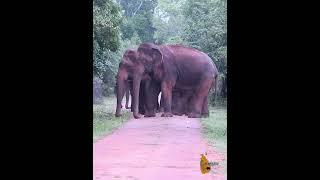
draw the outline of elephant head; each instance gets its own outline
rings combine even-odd
[[[137,51],[138,59],[138,61],[142,63],[144,66],[144,70],[145,72],[153,74],[153,77],[158,80],[162,77],[163,73],[163,54],[161,51],[159,46],[151,43],[144,43],[140,45]]]
[[[117,105],[116,112],[115,116],[120,116],[121,106],[121,102],[128,84],[127,82],[129,79],[133,81],[133,87],[132,89],[133,93],[132,106],[133,110],[133,114],[135,118],[139,118],[138,112],[139,96],[140,84],[142,76],[144,71],[143,66],[137,59],[137,51],[133,49],[129,49],[125,51],[125,52],[119,65],[116,82],[117,86]]]
[[[119,68],[117,76],[117,102],[116,117],[120,116],[121,106],[121,102],[124,95],[127,83],[125,83],[128,79],[132,80],[132,102],[133,114],[134,118],[140,118],[138,113],[139,99],[139,94],[141,81],[146,77],[151,77],[148,75],[153,74],[158,72],[156,67],[160,66],[163,58],[160,49],[155,45],[151,43],[144,43],[139,46],[138,50],[130,49],[126,50],[119,65]]]

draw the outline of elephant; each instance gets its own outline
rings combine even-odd
[[[172,92],[174,88],[183,91],[188,91],[190,90],[194,92],[190,100],[190,112],[188,115],[189,118],[199,118],[203,113],[203,109],[207,108],[208,100],[208,94],[210,90],[216,82],[218,74],[218,70],[210,57],[206,54],[196,49],[187,47],[180,45],[156,45],[152,43],[142,43],[138,48],[137,52],[132,60],[125,59],[121,66],[127,66],[127,68],[122,68],[121,72],[126,69],[122,76],[118,76],[118,84],[124,86],[124,81],[130,76],[133,80],[133,112],[134,118],[141,118],[138,114],[139,95],[140,85],[144,74],[150,74],[155,81],[160,83],[163,100],[163,105],[164,111],[161,117],[172,117],[171,104],[172,106]]]
[[[125,106],[126,109],[131,109],[131,112],[133,112],[133,108],[130,108],[128,104],[129,104],[129,96],[131,96],[131,100],[133,99],[132,96],[132,81],[133,80],[129,79],[124,83],[126,84],[125,87],[126,105]],[[141,86],[139,94],[139,114],[140,114],[144,115],[146,110],[145,109],[145,104],[144,87],[143,83],[142,82],[140,86]],[[118,87],[116,82],[115,91],[116,96],[117,94],[117,89]],[[120,108],[122,108],[122,104],[121,103]],[[116,78],[117,80],[117,76],[115,76]],[[122,103],[122,100],[121,101]],[[131,103],[132,105],[132,102]]]
[[[152,78],[152,74],[148,73],[144,73],[140,78],[139,85],[139,89],[133,85],[136,77],[133,72],[136,71],[137,58],[137,50],[133,49],[126,50],[120,63],[119,64],[119,69],[117,75],[117,87],[118,85],[117,92],[117,105],[116,112],[115,116],[117,117],[121,116],[121,105],[122,99],[128,86],[131,94],[131,110],[135,118],[140,118],[142,114],[146,117],[155,117],[155,112],[159,109],[158,96],[161,90],[160,83],[156,81]],[[129,84],[126,82],[130,82]],[[148,94],[148,96],[145,95]]]

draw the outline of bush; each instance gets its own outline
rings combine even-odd
[[[93,80],[93,103],[96,104],[101,104],[103,101],[102,93],[103,91],[102,86],[103,84],[101,79],[97,77],[94,77]]]
[[[213,86],[209,93],[209,100],[210,104],[214,106],[217,105],[225,105],[227,99],[226,84],[226,76],[224,74],[220,74],[218,77],[217,81],[216,90]]]

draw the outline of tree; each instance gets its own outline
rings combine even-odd
[[[212,58],[218,69],[220,73],[219,80],[224,82],[219,84],[223,85],[218,89],[222,90],[226,89],[227,60],[227,0],[187,0],[183,6],[183,12],[185,23],[184,30],[183,28],[182,38],[185,42],[189,46],[197,48],[205,52]]]
[[[183,16],[181,8],[185,0],[159,0],[158,5],[155,10],[153,21],[154,21],[154,25],[156,29],[155,34],[155,42],[159,44],[167,44],[165,43],[173,44],[171,43],[178,44],[182,44],[183,42],[181,36],[183,25],[184,24],[183,20]]]
[[[153,19],[154,10],[157,4],[157,0],[119,0],[118,2],[121,6],[125,19],[122,25],[121,24],[122,39],[131,39],[136,31],[139,37],[142,42],[154,42],[154,34],[155,28],[153,27],[153,23],[152,19]]]
[[[227,5],[225,0],[187,0],[183,8],[183,12],[185,19],[184,33],[182,34],[183,38],[189,45],[194,47],[199,48],[206,52],[211,56],[215,55],[216,50],[222,46],[227,46],[227,18],[226,9]]]
[[[98,76],[98,77],[102,78],[105,73],[109,71],[109,72],[113,72],[115,70],[114,65],[116,61],[116,52],[120,46],[120,28],[119,26],[121,22],[121,18],[120,9],[114,1],[110,0],[94,0],[93,3],[93,69],[94,75]]]

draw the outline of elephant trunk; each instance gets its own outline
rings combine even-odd
[[[117,80],[117,90],[116,88],[117,95],[117,103],[116,112],[115,116],[117,117],[121,116],[121,111],[122,101],[125,91],[127,87],[126,86],[126,78],[124,76],[118,75]]]
[[[129,91],[129,86],[128,88],[129,84],[127,82],[126,86],[127,85],[125,93],[126,98],[126,102],[125,107],[127,109],[129,109],[129,96],[130,92]]]

